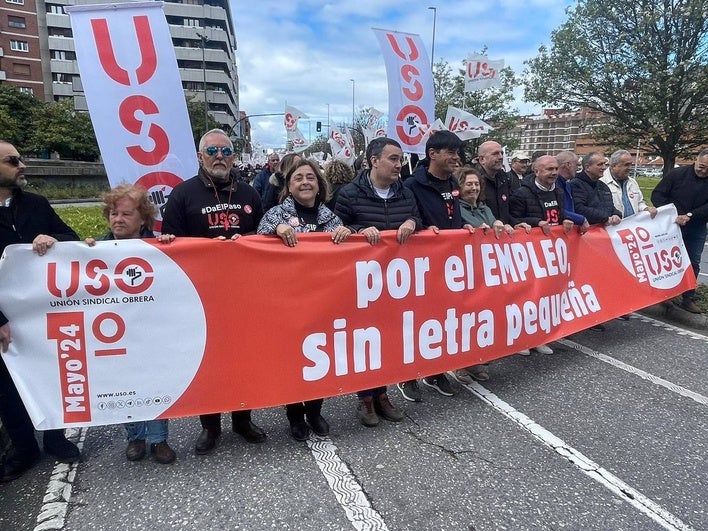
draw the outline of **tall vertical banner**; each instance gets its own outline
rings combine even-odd
[[[400,142],[404,152],[421,154],[425,152],[424,133],[420,126],[430,124],[435,121],[434,110],[435,105],[433,78],[429,58],[419,35],[373,28],[382,50],[387,72],[389,109],[388,136]]]
[[[287,139],[292,145],[293,150],[297,153],[304,151],[309,145],[309,143],[297,126],[298,119],[305,118],[307,120],[308,116],[297,108],[285,104],[284,125],[286,129]]]
[[[116,4],[86,5],[66,7],[71,19],[78,64],[91,118],[111,187],[124,183],[140,185],[147,190],[156,207],[162,207],[176,185],[196,174],[198,167],[193,137],[175,54],[161,2],[129,2]],[[158,217],[157,231],[162,219]]]
[[[468,55],[465,71],[465,92],[471,92],[491,88],[499,87],[502,85],[500,73],[504,66],[504,60],[491,60],[486,56],[477,54]]]

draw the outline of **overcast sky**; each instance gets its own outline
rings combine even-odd
[[[434,57],[436,62],[443,58],[454,68],[460,68],[468,53],[479,51],[486,45],[490,59],[502,59],[520,75],[524,69],[523,61],[534,57],[542,44],[550,45],[550,33],[566,19],[565,7],[573,3],[567,0],[442,0],[435,1],[339,0],[261,0],[257,1],[231,0],[237,43],[237,57],[240,81],[240,108],[248,114],[282,113],[286,101],[310,116],[313,138],[316,120],[327,122],[327,103],[332,123],[351,122],[352,108],[352,83],[349,79],[355,79],[355,109],[373,106],[386,113],[388,108],[385,66],[372,27],[420,34],[430,56],[432,39],[434,11],[429,6],[437,7]],[[285,146],[285,132],[282,117],[253,117],[251,121],[253,141],[265,148]],[[522,90],[518,89],[518,109],[526,113],[540,110],[521,101]],[[303,120],[298,123],[306,138],[309,133],[308,122]]]

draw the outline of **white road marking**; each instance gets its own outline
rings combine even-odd
[[[332,491],[355,529],[363,531],[373,530],[387,531],[388,527],[381,516],[371,505],[362,488],[349,468],[339,457],[337,448],[328,437],[320,437],[311,435],[307,441],[307,445],[310,449],[317,465],[327,481]]]
[[[37,524],[33,531],[55,530],[64,528],[66,515],[79,462],[70,464],[56,463],[51,475],[43,500],[43,504],[37,517]],[[68,439],[77,444],[78,448],[82,450],[88,428],[71,428],[66,430]]]
[[[581,352],[582,353],[595,358],[625,371],[636,375],[650,382],[663,387],[677,394],[691,399],[704,406],[708,406],[708,398],[700,394],[668,381],[611,357],[574,342],[567,339],[560,339],[557,342]]]
[[[673,531],[692,531],[691,527],[652,500],[633,488],[613,474],[581,453],[522,413],[517,410],[478,383],[462,385],[478,398],[492,407],[530,433],[537,439],[574,465],[585,474],[600,484],[659,524],[665,529]]]
[[[644,322],[652,324],[653,326],[663,328],[674,332],[680,335],[703,341],[708,342],[708,336],[689,330],[660,321],[642,314],[632,314]]]

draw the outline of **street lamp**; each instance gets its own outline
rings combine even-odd
[[[353,79],[349,79],[352,83],[352,130],[354,129],[355,123],[355,80]]]
[[[205,58],[205,51],[206,43],[210,40],[207,36],[197,32],[196,35],[201,40],[202,56],[203,83],[205,111],[204,112],[205,122],[204,126],[205,133],[208,129],[208,110],[207,87],[206,75]]]
[[[431,53],[431,71],[433,71],[434,65],[434,50],[435,42],[436,26],[436,22],[437,8],[435,7],[428,7],[429,10],[433,10],[434,15],[433,28],[432,38]]]

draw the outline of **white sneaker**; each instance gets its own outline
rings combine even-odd
[[[518,352],[516,353],[523,356],[530,356],[531,354],[531,353],[529,349],[525,349]]]
[[[538,346],[533,348],[532,350],[534,350],[539,353],[545,355],[550,355],[554,353],[554,352],[551,348],[546,345],[540,345]]]

